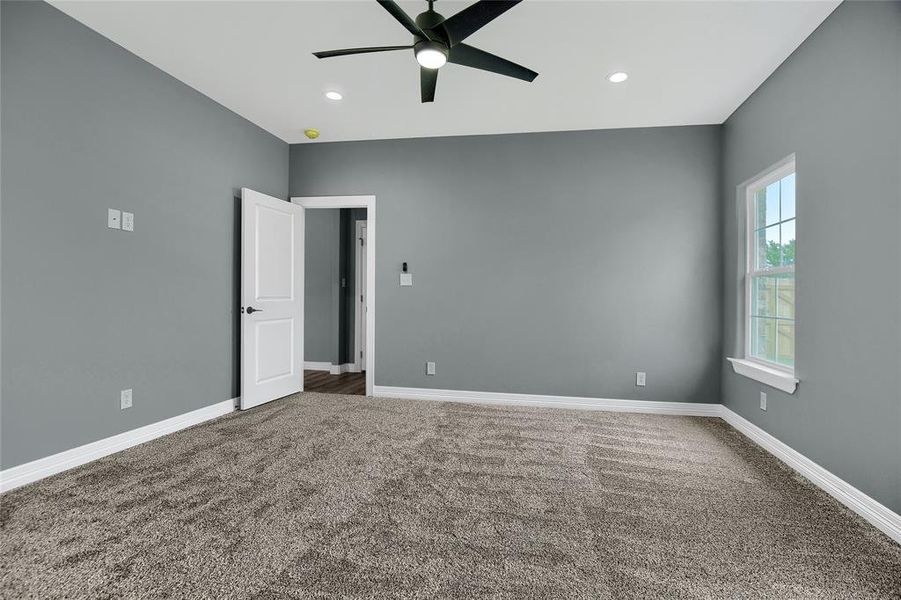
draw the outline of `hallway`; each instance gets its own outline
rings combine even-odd
[[[365,395],[365,373],[345,373],[338,375],[332,375],[327,371],[309,370],[305,370],[304,375],[304,391],[350,395]]]

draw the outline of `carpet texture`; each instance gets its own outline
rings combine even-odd
[[[421,402],[304,393],[174,434],[6,494],[0,500],[2,544],[0,592],[3,598],[169,598],[252,599],[301,598],[809,598],[814,599],[901,598],[901,548],[718,419]]]

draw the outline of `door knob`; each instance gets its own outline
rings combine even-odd
[[[247,314],[251,314],[255,312],[262,312],[262,310],[260,309],[256,309],[251,306],[246,309]]]

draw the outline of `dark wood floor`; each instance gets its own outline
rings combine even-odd
[[[304,390],[323,393],[345,394],[352,395],[365,395],[365,373],[345,373],[338,375],[332,375],[327,371],[304,370]]]

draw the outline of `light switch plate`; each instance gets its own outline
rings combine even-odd
[[[436,373],[436,363],[431,361],[426,363],[426,375],[435,375]]]
[[[115,229],[121,229],[121,210],[109,208],[108,211],[108,228]]]
[[[120,408],[123,410],[132,407],[132,401],[133,389],[127,389],[120,392]]]
[[[122,211],[122,230],[127,231],[134,232],[134,214],[130,212],[126,212]]]
[[[413,278],[412,273],[400,273],[400,286],[407,287],[413,285]]]
[[[760,392],[760,409],[766,412],[767,408],[767,396],[766,392]]]
[[[637,372],[636,375],[636,386],[638,386],[642,387],[646,386],[646,373],[644,372]]]

